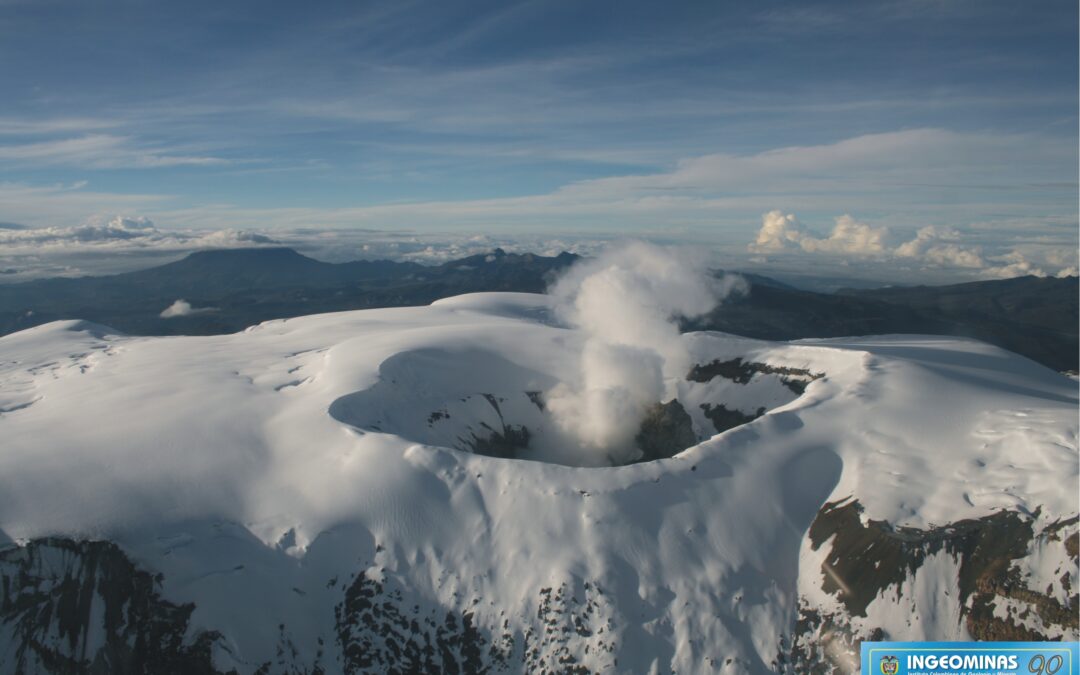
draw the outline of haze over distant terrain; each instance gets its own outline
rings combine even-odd
[[[52,278],[0,285],[0,335],[71,316],[96,321],[136,334],[211,334],[235,332],[266,320],[353,309],[420,305],[458,294],[483,291],[543,292],[582,257],[566,252],[551,256],[491,250],[437,265],[387,261],[321,262],[284,247],[199,251],[172,263],[115,275],[75,278]],[[714,270],[713,274],[728,280],[723,307],[684,321],[684,329],[713,329],[766,340],[890,333],[946,334],[981,339],[1026,356],[1058,371],[1077,370],[1079,309],[1077,277],[1049,278],[1025,277],[942,286],[857,289],[841,288],[833,292],[814,292],[751,273],[727,276]],[[633,307],[652,300],[634,298],[637,284],[618,294],[603,294],[590,303],[598,321],[617,329],[621,340],[631,340]],[[707,268],[703,254],[681,248],[674,270],[701,273]],[[664,302],[691,303],[701,299],[700,286],[684,281],[671,289],[687,297],[674,297]],[[654,266],[652,274],[667,275],[672,267]],[[616,249],[644,246],[640,242]]]

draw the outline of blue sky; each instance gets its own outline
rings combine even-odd
[[[303,229],[365,228],[388,232],[574,236],[639,235],[707,244],[724,253],[765,262],[833,256],[855,264],[879,258],[918,266],[999,269],[1020,260],[1049,274],[1075,265],[1077,238],[1077,9],[1076,1],[914,0],[903,2],[408,2],[305,3],[0,0],[0,221],[36,228],[71,228],[108,215],[149,218],[160,229],[246,229],[273,233]],[[762,241],[760,229],[775,209],[792,216],[793,229]],[[942,246],[979,254],[981,267]],[[898,250],[928,227],[925,244]],[[865,229],[836,225],[846,215]]]

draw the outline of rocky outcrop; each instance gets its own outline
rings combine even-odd
[[[728,430],[751,422],[764,415],[766,411],[764,407],[760,407],[751,414],[744,413],[737,409],[730,409],[722,404],[715,404],[705,403],[700,406],[706,416],[713,424],[718,434]]]
[[[676,398],[668,402],[655,404],[646,412],[635,439],[635,443],[642,453],[641,457],[637,460],[642,462],[671,457],[698,443],[690,416]]]
[[[808,383],[824,377],[824,373],[813,373],[809,370],[771,365],[766,363],[744,361],[741,357],[725,361],[715,360],[707,364],[696,364],[687,374],[686,379],[693,382],[708,382],[717,377],[725,378],[739,384],[747,384],[757,374],[780,375],[782,383],[797,395],[802,395]]]
[[[577,580],[538,589],[531,602],[533,614],[522,615],[491,607],[480,598],[461,598],[450,608],[403,585],[396,575],[379,566],[366,566],[344,585],[340,602],[326,610],[332,612],[336,643],[319,641],[314,663],[303,661],[286,625],[277,626],[276,659],[263,663],[250,663],[244,672],[259,674],[321,675],[325,673],[416,673],[477,674],[511,672],[587,674],[615,668],[615,613],[598,584]],[[193,629],[191,618],[195,605],[172,603],[161,596],[162,576],[139,568],[115,543],[51,538],[0,549],[0,672],[71,674],[221,675],[238,671],[214,668],[212,651],[229,652],[230,640],[217,632]],[[253,608],[251,621],[264,620]]]
[[[1012,641],[1077,640],[1080,597],[1072,588],[1076,560],[1069,543],[1076,534],[1061,535],[1076,526],[1077,518],[1055,522],[1036,533],[1035,526],[1039,515],[1004,510],[981,518],[964,520],[926,529],[895,527],[884,521],[862,520],[862,507],[857,500],[848,499],[823,505],[808,533],[810,547],[816,551],[828,547],[820,572],[823,592],[835,597],[843,611],[815,606],[803,598],[793,637],[780,661],[796,673],[847,673],[858,658],[859,644],[864,640],[905,639],[900,635],[890,635],[886,627],[875,625],[868,608],[878,599],[893,597],[899,603],[905,588],[912,588],[930,556],[944,554],[956,562],[957,578],[940,580],[967,634],[977,640]],[[1063,602],[1052,586],[1033,589],[1021,563],[1038,549],[1057,546],[1072,559],[1073,570],[1066,570],[1059,582],[1068,596]],[[908,597],[913,613],[933,609],[918,606],[919,598]]]
[[[69,539],[47,538],[0,550],[0,645],[0,669],[21,673],[217,673],[211,662],[211,649],[222,637],[214,631],[189,631],[189,620],[195,605],[171,603],[160,596],[161,578],[136,567],[116,545],[106,541],[73,541]]]

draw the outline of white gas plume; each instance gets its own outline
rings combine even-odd
[[[661,247],[641,242],[629,242],[608,249],[597,258],[574,265],[549,291],[559,300],[560,319],[585,333],[577,379],[561,383],[546,394],[547,406],[560,430],[580,443],[583,448],[596,454],[596,463],[623,463],[634,459],[638,452],[633,442],[647,408],[672,396],[667,387],[672,378],[684,377],[691,364],[677,325],[678,319],[696,317],[711,311],[726,295],[745,284],[741,277],[726,275],[719,279],[710,273],[703,257],[691,250]]]

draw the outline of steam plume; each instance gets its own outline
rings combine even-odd
[[[549,290],[559,301],[560,319],[585,333],[577,381],[560,383],[545,396],[557,426],[595,456],[589,464],[622,463],[634,459],[638,452],[632,443],[648,407],[672,395],[666,384],[671,378],[684,376],[691,364],[676,323],[679,317],[694,317],[708,312],[736,286],[744,283],[740,277],[717,279],[708,272],[704,259],[690,251],[665,248],[633,241],[607,250],[597,258],[574,266]]]

